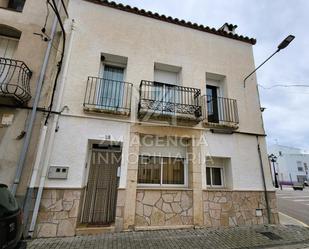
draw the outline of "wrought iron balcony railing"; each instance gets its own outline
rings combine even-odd
[[[84,105],[84,110],[89,111],[108,113],[112,114],[116,114],[129,115],[131,110],[131,102],[132,88],[132,84],[126,82],[89,76],[88,78],[84,100],[83,107]]]
[[[225,98],[221,97],[213,97],[209,95],[203,95],[201,100],[202,104],[203,120],[208,123],[219,124],[223,125],[234,126],[238,124],[239,122],[237,106],[237,101],[234,99]]]
[[[169,84],[159,82],[142,80],[140,86],[140,97],[138,113],[140,118],[147,117],[151,118],[158,117],[166,117],[175,116],[180,119],[197,120],[201,115],[201,108],[199,104],[200,93],[200,89],[193,88],[189,87],[185,87]]]
[[[32,75],[31,71],[26,64],[22,61],[6,58],[0,57],[0,96],[7,97],[11,97],[21,104],[26,102],[31,99],[30,86],[30,79]]]

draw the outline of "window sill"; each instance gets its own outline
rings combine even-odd
[[[179,190],[184,191],[192,191],[192,189],[184,186],[178,187],[172,186],[174,187],[160,186],[137,186],[137,190],[161,190],[159,191],[164,190],[162,191],[167,190],[174,190],[181,191]]]
[[[234,191],[232,189],[224,187],[206,187],[208,188],[204,188],[203,191]]]

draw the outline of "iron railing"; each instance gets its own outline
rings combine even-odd
[[[210,123],[217,123],[238,124],[239,122],[237,106],[237,102],[235,99],[231,99],[222,97],[213,97],[209,95],[204,95],[201,100],[202,104],[203,114],[203,119],[206,120]]]
[[[140,86],[140,94],[139,109],[138,111],[140,116],[150,113],[161,115],[171,115],[182,116],[185,118],[193,118],[195,119],[201,116],[201,108],[199,104],[200,93],[200,89],[180,86],[158,82],[142,80]]]
[[[0,57],[0,95],[9,97],[13,97],[21,103],[25,103],[31,99],[30,86],[30,79],[32,75],[31,71],[26,64],[22,61],[6,58]]]
[[[90,110],[103,112],[117,114],[123,114],[128,115],[130,114],[131,106],[132,84],[127,82],[120,81],[102,78],[89,76],[87,82],[86,90],[84,100],[84,107],[86,110]]]

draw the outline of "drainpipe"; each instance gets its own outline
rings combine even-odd
[[[18,184],[19,184],[22,172],[25,162],[30,142],[34,124],[41,93],[44,77],[46,72],[52,46],[52,43],[54,39],[56,32],[57,25],[58,21],[56,15],[55,17],[52,26],[50,38],[45,54],[43,62],[38,81],[37,82],[36,87],[35,98],[33,103],[33,107],[29,121],[26,131],[26,135],[18,162],[13,185],[11,191],[13,195],[15,195],[17,190]],[[59,0],[57,4],[59,9],[61,5],[61,0]]]
[[[42,150],[38,151],[35,161],[35,165],[39,168],[41,162],[41,173],[39,186],[31,222],[29,230],[29,236],[32,237],[34,231],[41,200],[49,163],[54,142],[55,134],[59,118],[59,114],[55,114],[50,128],[50,132],[49,139],[46,144],[45,159],[42,155],[47,127],[47,124],[43,126],[42,133],[42,140],[44,140],[41,145],[42,146]],[[68,70],[73,41],[75,26],[74,20],[72,20],[71,30],[71,34],[69,38],[66,56],[65,57],[63,72],[60,79],[59,86],[60,86],[59,90],[59,94],[55,104],[55,109],[60,111],[63,94]],[[38,170],[34,170],[32,175],[33,183],[30,187],[33,191],[36,178],[37,178]]]
[[[268,224],[272,223],[271,222],[271,213],[269,205],[268,195],[267,192],[267,187],[266,185],[265,174],[262,159],[260,146],[259,142],[259,138],[260,137],[256,136],[257,142],[257,148],[259,157],[260,165],[262,176],[264,190],[264,194],[266,205],[268,221]]]

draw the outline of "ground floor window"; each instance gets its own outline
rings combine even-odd
[[[138,178],[138,183],[141,184],[166,185],[185,185],[185,158],[170,157],[146,156],[143,155],[139,157]]]
[[[206,167],[206,180],[207,186],[214,187],[223,187],[224,185],[223,180],[223,168],[221,167]]]

